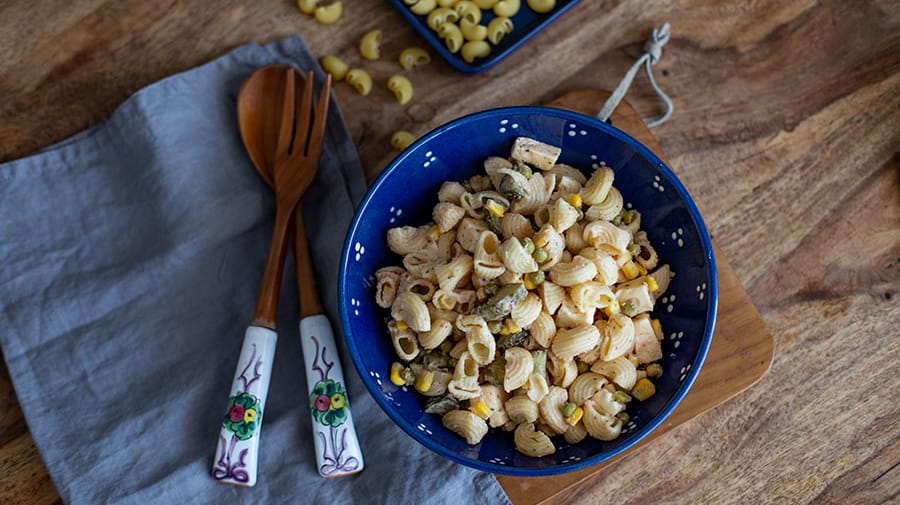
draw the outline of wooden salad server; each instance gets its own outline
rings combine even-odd
[[[277,338],[275,319],[287,245],[287,237],[292,214],[303,194],[312,183],[324,132],[324,121],[327,108],[327,94],[319,103],[314,120],[311,115],[313,101],[311,84],[304,87],[299,106],[295,109],[295,70],[285,71],[286,79],[280,129],[278,136],[278,151],[281,155],[274,161],[272,177],[276,201],[275,225],[253,321],[246,331],[221,429],[212,471],[213,478],[220,482],[253,487],[257,478],[259,440]],[[316,154],[315,158],[305,152],[309,150]]]
[[[321,307],[315,283],[301,207],[295,209],[295,230],[294,253],[300,302],[300,331],[308,388],[317,465],[317,469],[323,477],[335,477],[357,473],[363,469],[364,463],[350,409],[345,383],[331,326]],[[271,65],[260,69],[248,78],[241,91],[238,101],[238,115],[241,134],[248,152],[259,174],[271,187],[274,162],[279,152],[275,139],[280,129],[280,112],[286,84],[286,65]],[[327,109],[330,85],[330,75],[324,83],[319,103]],[[309,157],[318,161],[319,153],[310,150]],[[295,82],[304,77],[295,71]],[[309,170],[315,175],[318,163]],[[312,83],[312,76],[308,75],[305,82]]]

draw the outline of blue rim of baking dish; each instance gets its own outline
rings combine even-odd
[[[570,0],[553,13],[549,14],[534,27],[526,31],[516,34],[515,27],[513,33],[505,36],[514,40],[502,50],[491,54],[476,64],[466,63],[458,53],[451,53],[446,47],[435,31],[431,30],[425,21],[426,16],[415,15],[402,0],[389,0],[430,45],[449,63],[455,68],[463,73],[472,74],[479,73],[490,68],[508,56],[564,13],[577,4],[581,0]],[[528,9],[527,5],[523,5],[522,10]]]
[[[546,476],[567,473],[606,462],[618,456],[639,443],[665,421],[678,406],[691,389],[709,352],[717,319],[718,299],[718,275],[711,241],[700,213],[689,193],[671,169],[647,147],[623,131],[595,118],[563,109],[541,106],[512,106],[486,110],[463,116],[438,127],[420,138],[396,157],[382,172],[370,187],[357,209],[346,236],[340,260],[338,299],[345,300],[349,296],[344,281],[353,252],[351,239],[356,233],[365,210],[376,192],[384,182],[415,150],[418,145],[429,142],[446,131],[476,118],[505,116],[511,113],[554,116],[568,120],[582,121],[602,130],[628,145],[655,166],[684,202],[698,235],[706,259],[708,279],[707,318],[700,346],[688,372],[678,391],[650,422],[638,430],[624,443],[605,452],[575,462],[543,468],[538,467],[520,468],[461,457],[431,439],[395,411],[381,394],[375,381],[369,374],[358,356],[359,350],[352,338],[347,338],[346,331],[350,328],[349,311],[344,304],[340,304],[340,315],[346,343],[355,367],[370,395],[395,424],[415,440],[434,452],[462,465],[490,473],[524,477]]]

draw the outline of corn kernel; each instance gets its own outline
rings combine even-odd
[[[580,208],[583,204],[580,194],[572,194],[565,197],[565,201],[571,205],[576,208]]]
[[[659,340],[661,340],[663,336],[663,333],[660,321],[659,319],[651,319],[651,327],[652,327],[656,337]]]
[[[410,329],[409,328],[408,324],[401,320],[396,320],[395,323],[397,329],[401,331],[406,331],[404,330]]]
[[[390,374],[390,380],[394,385],[399,386],[405,386],[405,381],[403,377],[402,378],[403,365],[397,362],[391,363]]]
[[[608,317],[612,317],[612,315],[620,313],[621,309],[618,300],[613,300],[611,304],[604,308],[604,312]]]
[[[521,331],[519,327],[515,323],[512,319],[507,319],[504,323],[499,333],[502,335],[508,335],[517,333]]]
[[[418,376],[415,383],[415,388],[419,391],[423,393],[427,392],[431,387],[433,383],[434,376],[434,372],[428,371]]]
[[[499,218],[503,218],[505,211],[502,205],[497,202],[493,200],[488,199],[485,203],[485,207],[492,216]]]
[[[523,281],[524,287],[528,290],[532,290],[536,288],[537,286],[532,282],[531,281],[528,276],[526,276]]]
[[[625,263],[622,267],[622,271],[625,276],[628,280],[632,280],[638,277],[639,272],[637,267],[633,261],[629,260],[629,261]]]
[[[487,419],[492,414],[489,408],[484,402],[479,400],[470,406],[469,410],[475,414],[479,417],[483,419]]]
[[[574,411],[571,416],[567,417],[564,419],[566,423],[573,426],[577,424],[582,418],[584,413],[583,409],[581,407],[577,407]]]
[[[638,380],[632,390],[631,396],[641,401],[647,400],[655,394],[655,386],[648,378],[643,378]]]
[[[638,359],[637,356],[629,354],[627,358],[636,368],[640,363]]]
[[[652,293],[658,291],[659,287],[659,286],[656,280],[652,277],[647,277],[647,283],[648,291]]]
[[[549,241],[549,237],[545,234],[540,234],[533,239],[536,250],[541,249],[548,245]]]
[[[636,264],[635,264],[640,275],[647,275],[647,269],[640,264],[638,263]]]
[[[428,239],[432,241],[437,241],[440,237],[440,231],[437,225],[434,225],[429,228],[428,233]]]

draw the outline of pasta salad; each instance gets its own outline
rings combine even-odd
[[[425,411],[442,416],[442,424],[473,445],[479,443],[491,427],[513,432],[516,450],[533,458],[555,453],[552,437],[562,435],[568,443],[578,443],[587,436],[606,441],[615,440],[628,420],[627,403],[646,400],[656,392],[652,380],[661,376],[662,332],[659,321],[650,317],[655,301],[666,289],[673,274],[659,259],[641,226],[640,212],[624,208],[622,194],[613,186],[614,170],[602,164],[588,177],[574,167],[557,162],[562,149],[529,138],[518,137],[508,158],[490,157],[484,161],[484,172],[461,182],[447,181],[441,186],[430,224],[389,228],[386,241],[391,251],[402,257],[402,265],[383,267],[376,272],[375,303],[391,312],[386,329],[399,360],[391,365],[389,376],[397,386],[411,386],[428,398]]]

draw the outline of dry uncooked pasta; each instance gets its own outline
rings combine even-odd
[[[390,228],[386,241],[403,266],[385,266],[375,273],[375,303],[391,312],[386,334],[399,359],[390,367],[390,380],[397,386],[411,385],[428,398],[425,412],[442,416],[444,425],[474,446],[494,427],[513,432],[517,449],[526,456],[539,457],[555,453],[555,436],[575,444],[588,436],[605,441],[618,437],[629,418],[625,408],[632,399],[644,401],[656,391],[651,379],[660,377],[662,327],[651,315],[655,301],[669,285],[670,268],[661,263],[645,232],[640,230],[640,213],[623,208],[621,194],[613,186],[615,171],[603,165],[587,178],[573,167],[558,162],[562,150],[534,139],[520,137],[507,158],[491,157],[484,161],[484,172],[463,181],[447,181],[441,186],[430,224]],[[461,5],[459,14],[472,16],[473,2]]]

